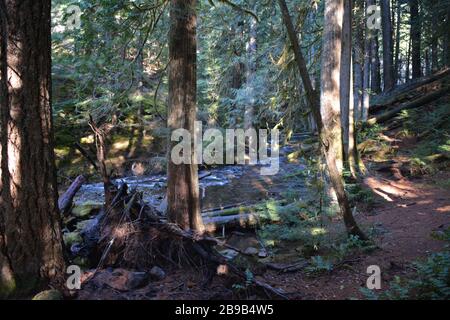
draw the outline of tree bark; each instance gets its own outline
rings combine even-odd
[[[394,76],[393,63],[392,26],[390,0],[380,0],[381,7],[382,25],[383,47],[383,73],[384,87],[384,91],[390,91],[394,86]]]
[[[0,137],[2,149],[1,158],[1,189],[0,202],[2,207],[0,217],[0,297],[11,294],[23,296],[42,289],[50,285],[62,289],[64,284],[64,263],[60,219],[57,202],[57,189],[52,126],[51,85],[51,31],[50,22],[51,0],[31,1],[1,0],[0,16],[2,21],[1,86],[1,124]],[[5,22],[5,13],[9,16]]]
[[[172,132],[181,128],[186,129],[194,138],[197,107],[196,102],[196,15],[196,0],[172,0],[170,7],[170,21],[171,19],[169,46],[169,105],[168,126]],[[167,212],[169,221],[176,223],[184,230],[190,229],[200,232],[205,231],[200,212],[198,169],[195,161],[196,157],[196,151],[192,149],[190,164],[182,164],[176,165],[171,158],[170,151],[176,143],[171,141],[168,154],[168,184],[167,191],[168,205]]]
[[[350,97],[352,81],[349,80],[352,78],[352,70],[351,66],[352,60],[351,56],[352,52],[352,0],[344,0],[342,32],[341,60],[340,73],[340,105],[342,132],[343,158],[346,163],[349,159],[349,154],[350,110]]]
[[[410,32],[411,42],[412,74],[412,78],[415,79],[421,77],[422,73],[421,64],[421,19],[419,15],[419,4],[418,0],[409,0],[410,8],[410,23],[411,27]]]
[[[80,174],[73,182],[64,194],[59,197],[58,202],[58,206],[61,213],[61,214],[65,215],[69,213],[73,203],[73,198],[74,198],[76,194],[85,182],[87,181],[85,176],[81,175]]]
[[[364,23],[365,36],[364,45],[364,58],[363,81],[363,101],[361,118],[363,122],[367,121],[368,117],[370,102],[370,97],[369,93],[371,64],[371,34],[369,29],[366,23]],[[368,7],[372,4],[371,0],[366,0],[365,17],[365,21],[367,21],[368,15]]]
[[[408,82],[411,80],[410,77],[410,73],[411,55],[411,45],[412,41],[410,36],[408,43],[407,54],[406,64],[405,77],[406,82]]]
[[[363,100],[363,75],[364,55],[363,51],[364,41],[363,37],[364,23],[364,14],[364,0],[358,0],[354,2],[357,6],[357,13],[363,16],[357,20],[355,31],[355,44],[353,52],[354,86],[354,107],[355,121],[361,121]],[[360,15],[356,15],[357,18]]]
[[[445,65],[448,67],[450,67],[450,6],[447,6],[446,17],[446,24],[445,28],[446,32],[444,34],[444,50],[443,50],[445,55],[444,58]]]
[[[332,182],[338,196],[338,201],[348,234],[357,235],[362,239],[368,239],[358,227],[353,217],[343,183],[342,177],[336,164],[336,158],[334,154],[334,150],[329,148],[329,137],[336,144],[341,145],[340,120],[340,100],[339,96],[340,92],[339,83],[341,46],[338,40],[335,44],[336,37],[340,39],[342,24],[343,4],[341,0],[327,0],[325,10],[326,20],[324,34],[324,47],[326,50],[322,52],[321,97],[326,98],[326,104],[323,104],[313,89],[303,56],[301,52],[299,42],[294,29],[285,0],[278,0],[278,2],[289,37],[294,50],[296,60],[306,93],[311,110],[318,128],[323,152],[325,156]],[[331,132],[324,126],[321,114],[322,104],[328,108],[331,104],[338,111],[337,116],[333,119],[327,118],[327,120],[337,120],[338,131],[337,135],[332,136],[327,133]],[[332,63],[327,59],[332,55],[339,60],[334,59]],[[333,67],[330,71],[322,66]],[[331,44],[327,41],[330,37],[333,40]],[[336,129],[336,124],[333,125],[332,131]],[[332,88],[332,93],[328,91]],[[339,62],[338,66],[335,62]]]
[[[285,26],[294,52],[295,58],[297,64],[304,88],[305,88],[307,99],[315,120],[319,129],[321,127],[320,106],[319,97],[317,93],[313,88],[312,82],[308,72],[307,65],[302,53],[292,20],[289,13],[285,0],[278,0],[278,2],[282,15]]]
[[[367,238],[357,225],[354,219],[344,187],[341,170],[337,164],[339,161],[335,156],[340,153],[341,139],[340,116],[340,83],[339,79],[341,60],[341,36],[343,16],[343,0],[325,0],[325,11],[323,41],[323,47],[321,67],[321,80],[320,113],[322,117],[323,126],[321,132],[321,141],[332,185],[336,193],[342,216],[348,233],[354,235],[359,236],[362,240]]]
[[[431,13],[433,24],[431,28],[432,28],[431,42],[431,69],[432,73],[436,72],[439,68],[438,63],[438,49],[439,31],[438,24],[433,22],[438,21],[439,17],[439,10],[437,7],[437,2],[436,0],[432,0],[433,9],[432,7],[431,9],[432,13]]]
[[[255,18],[251,16],[250,20],[249,31],[249,39],[247,45],[247,61],[246,84],[247,90],[248,100],[245,106],[244,117],[244,129],[248,129],[253,127],[255,107],[255,84],[256,62],[257,40],[257,22]]]
[[[376,29],[372,30],[373,34],[371,45],[371,91],[373,94],[377,94],[381,92],[381,71],[379,51],[379,41],[378,32]]]
[[[400,33],[401,23],[401,1],[397,0],[397,11],[396,30],[396,34],[395,41],[396,45],[395,50],[394,74],[394,85],[398,83],[400,78],[400,39],[401,31]]]

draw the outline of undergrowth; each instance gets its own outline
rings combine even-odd
[[[372,290],[366,288],[360,289],[366,298],[374,300],[446,300],[450,299],[450,228],[445,231],[434,235],[434,237],[447,242],[444,251],[431,254],[428,258],[422,261],[416,261],[411,265],[415,273],[407,277],[403,277],[396,276],[393,281],[389,283],[389,289],[379,294]]]
[[[450,109],[448,103],[439,105],[429,112],[424,112],[420,109],[414,110],[404,110],[399,117],[403,124],[403,128],[399,133],[398,137],[416,137],[418,142],[414,147],[407,151],[410,157],[410,167],[411,175],[416,176],[427,174],[433,174],[448,167],[450,156]]]

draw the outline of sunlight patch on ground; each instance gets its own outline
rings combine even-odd
[[[389,202],[393,202],[392,197],[399,197],[416,198],[417,196],[411,189],[406,186],[400,185],[390,182],[386,183],[379,179],[374,177],[369,177],[364,179],[364,183],[371,188],[373,192],[380,196],[384,199]]]
[[[440,212],[441,213],[450,213],[450,205],[446,205],[448,206],[444,206],[436,209],[436,211]]]

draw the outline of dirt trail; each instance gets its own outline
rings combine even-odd
[[[316,278],[309,278],[300,273],[281,275],[272,272],[265,275],[265,279],[289,292],[296,293],[295,297],[301,299],[339,299],[362,298],[360,288],[364,287],[368,276],[366,272],[368,265],[379,265],[382,272],[382,290],[397,275],[405,275],[409,272],[408,265],[412,261],[426,257],[430,253],[443,249],[444,243],[431,237],[433,231],[443,230],[450,225],[450,191],[432,187],[425,181],[418,182],[409,180],[395,181],[380,177],[375,178],[371,177],[371,186],[376,180],[378,187],[392,191],[389,195],[392,201],[387,201],[377,206],[371,214],[361,214],[357,216],[359,223],[364,226],[369,226],[373,225],[382,230],[374,239],[379,249],[367,255],[349,258],[350,262],[342,265],[328,274],[321,275]]]
[[[445,244],[431,237],[432,232],[446,229],[450,224],[450,191],[435,186],[434,181],[450,178],[450,173],[440,173],[439,176],[425,177],[420,179],[400,178],[385,174],[378,174],[374,171],[364,182],[365,186],[373,191],[377,200],[377,205],[369,212],[360,213],[356,216],[358,223],[366,229],[374,227],[376,231],[372,237],[379,249],[369,253],[350,257],[332,271],[312,278],[305,275],[303,271],[281,274],[274,271],[268,271],[257,277],[278,288],[284,289],[292,299],[341,299],[364,298],[359,289],[366,286],[367,274],[367,266],[378,265],[382,273],[382,289],[386,289],[389,282],[396,276],[404,276],[411,272],[409,265],[412,261],[424,258],[430,253],[442,250]],[[205,281],[205,268],[199,268],[204,271],[186,273],[181,270],[172,272],[166,279],[152,283],[142,289],[130,292],[119,292],[107,287],[95,286],[85,289],[79,298],[84,299],[100,298],[119,299],[223,299],[235,298],[230,288],[233,279],[214,276],[209,283]],[[399,142],[398,162],[402,159],[401,150],[406,150],[408,146]],[[336,226],[341,226],[343,221],[335,221]]]
[[[266,274],[265,278],[273,285],[277,285],[289,292],[297,293],[297,299],[340,299],[363,298],[359,288],[365,287],[368,276],[366,272],[369,265],[377,265],[381,268],[382,276],[382,290],[387,288],[388,283],[396,276],[407,275],[410,271],[409,264],[416,260],[426,258],[428,254],[442,250],[446,244],[431,237],[433,232],[446,230],[450,225],[450,190],[437,187],[434,182],[448,180],[450,176],[449,172],[442,172],[435,175],[412,179],[385,174],[379,174],[372,172],[372,175],[364,180],[364,185],[372,190],[378,199],[376,207],[369,213],[364,213],[357,216],[358,223],[367,227],[374,226],[378,232],[373,238],[379,249],[369,254],[357,257],[352,257],[350,262],[342,265],[328,274],[313,278],[308,278],[300,273],[284,275],[279,275],[275,273]],[[405,160],[401,150],[408,150],[411,146],[411,141],[397,141],[398,153],[393,160],[398,161]]]

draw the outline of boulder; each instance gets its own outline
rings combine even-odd
[[[163,270],[157,266],[154,266],[150,271],[149,273],[151,278],[158,281],[164,279],[166,275],[164,271],[165,270]]]
[[[63,296],[62,293],[57,290],[47,290],[39,293],[32,298],[32,300],[63,300]]]
[[[250,247],[246,248],[244,252],[246,255],[250,255],[254,256],[258,255],[259,251],[259,250],[253,247]]]
[[[141,288],[147,285],[149,280],[149,275],[145,272],[136,272],[119,268],[117,269],[108,269],[98,272],[94,279],[95,282],[98,287],[102,287],[106,285],[115,289],[123,292]]]
[[[73,215],[79,218],[87,218],[94,212],[92,211],[97,211],[101,209],[104,205],[102,203],[92,202],[86,202],[81,204],[77,204],[73,207],[71,211],[72,215]]]

